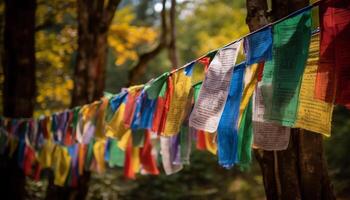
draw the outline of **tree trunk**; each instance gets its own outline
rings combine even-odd
[[[25,117],[31,117],[33,113],[34,107],[36,87],[35,82],[35,49],[34,40],[35,20],[36,0],[6,0],[5,5],[4,49],[3,64],[4,77],[3,100],[3,110],[6,117],[16,118]],[[1,155],[0,178],[0,191],[2,199],[24,199],[25,195],[25,178],[22,170],[19,166],[16,157],[10,158]]]
[[[117,8],[121,0],[111,0],[107,1],[103,0],[78,0],[78,7],[77,11],[78,15],[78,42],[77,59],[74,74],[74,87],[72,97],[71,107],[83,105],[100,99],[103,95],[105,84],[106,69],[105,69],[108,46],[107,38],[109,27],[112,21]],[[85,199],[88,192],[88,189],[91,172],[85,171],[82,176],[79,177],[77,188],[59,187],[53,185],[52,176],[49,182],[46,199]]]
[[[172,64],[172,68],[175,69],[178,67],[178,58],[176,44],[176,0],[171,0],[170,17],[170,41],[168,46],[169,56],[169,60],[170,60]]]
[[[332,186],[328,175],[327,166],[324,153],[322,135],[299,129],[292,129],[292,132],[289,145],[286,151],[272,151],[254,150],[255,155],[261,169],[267,199],[272,199],[285,200],[292,199],[315,200],[331,200],[335,199]],[[266,0],[247,0],[247,16],[246,20],[251,32],[267,24],[269,19],[273,21],[277,20],[293,12],[308,5],[308,0],[272,0],[272,10],[269,16],[267,12],[267,4]]]

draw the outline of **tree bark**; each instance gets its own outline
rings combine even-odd
[[[72,95],[72,106],[82,105],[102,97],[105,84],[105,71],[106,57],[108,48],[107,39],[108,30],[114,16],[116,9],[120,2],[120,0],[109,0],[107,7],[104,0],[78,0],[78,46],[77,61],[74,74],[74,87]]]
[[[331,200],[335,199],[333,189],[328,175],[327,166],[324,153],[322,135],[299,129],[292,129],[290,143],[287,150],[274,152],[272,151],[254,150],[255,156],[260,166],[262,172],[265,191],[267,199],[272,199],[285,200],[292,199],[315,200]],[[247,0],[247,16],[246,20],[251,32],[267,24],[269,20],[275,21],[295,11],[308,5],[308,0],[272,0],[272,9],[271,13],[267,13],[267,4],[266,0]]]
[[[34,40],[36,0],[6,0],[5,5],[4,49],[3,64],[4,77],[3,94],[3,106],[4,116],[14,118],[29,117],[33,116],[36,88],[35,81],[35,49]],[[16,157],[10,158],[1,155],[0,178],[0,191],[2,199],[25,199],[25,178],[22,170],[18,165]]]

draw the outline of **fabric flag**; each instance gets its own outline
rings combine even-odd
[[[148,85],[145,86],[145,90],[148,98],[154,100],[152,99],[157,99],[159,95],[160,94],[164,84],[168,78],[169,74],[169,72],[165,72],[167,73],[164,73],[160,76],[158,77]]]
[[[179,171],[183,168],[183,165],[180,163],[173,162],[175,161],[180,149],[178,148],[178,144],[176,141],[176,140],[178,137],[178,135],[174,135],[176,136],[164,137],[166,136],[160,136],[161,155],[163,167],[166,174],[168,175],[173,174]]]
[[[178,134],[180,130],[180,128],[184,119],[185,109],[191,87],[191,76],[186,75],[185,72],[192,72],[191,67],[192,69],[193,65],[190,66],[186,68],[188,69],[177,71],[176,73],[172,74],[173,87],[172,96],[169,106],[169,110],[166,117],[166,121],[164,131],[162,134],[165,136],[170,136]]]
[[[238,149],[237,156],[240,167],[243,169],[247,168],[249,164],[250,164],[252,159],[251,156],[251,149],[253,140],[253,136],[252,115],[252,98],[250,98],[248,105],[244,111],[240,122],[238,134]]]
[[[52,154],[54,150],[54,143],[50,140],[45,140],[44,144],[43,145],[39,154],[39,156],[38,160],[41,166],[41,168],[50,168],[52,165]]]
[[[138,147],[133,147],[132,144],[132,137],[129,137],[129,141],[128,141],[125,153],[124,173],[125,178],[131,179],[135,179],[136,178],[135,174],[139,172],[140,168],[140,156],[139,158],[140,152],[140,148]]]
[[[254,140],[253,138],[254,143],[253,147],[265,150],[283,150],[287,149],[289,143],[291,128],[282,126],[274,122],[268,122],[264,120],[265,112],[265,101],[269,101],[262,95],[261,82],[259,82],[254,94],[253,99],[253,126]]]
[[[211,133],[205,132],[200,130],[198,131],[193,128],[190,128],[190,131],[194,133],[196,137],[196,148],[200,150],[206,150],[215,155],[216,155],[217,151],[217,146],[216,142],[217,134],[215,133]],[[194,101],[197,102],[200,89],[202,85],[202,82],[199,82],[193,86],[193,91]]]
[[[335,102],[337,104],[343,105],[350,109],[350,36],[350,4],[348,0],[325,0],[320,2],[320,24],[321,36],[320,55],[319,66],[316,80],[315,97],[318,99],[331,103]]]
[[[142,96],[143,100],[142,101],[142,105],[140,111],[140,115],[139,117],[140,119],[138,127],[140,129],[150,129],[152,126],[153,119],[156,107],[157,100],[155,99],[149,99],[147,93],[144,93]]]
[[[244,39],[244,48],[246,56],[246,61],[247,65],[251,65],[263,61],[271,60],[272,58],[272,28],[269,26],[251,35],[250,35]]]
[[[280,22],[273,27],[273,60],[266,62],[264,68],[264,75],[269,76],[262,79],[265,85],[272,84],[272,97],[271,101],[265,101],[267,113],[266,118],[280,123],[285,126],[293,126],[296,119],[298,104],[299,92],[302,74],[306,63],[311,35],[311,13],[310,8],[300,14]],[[271,91],[263,90],[264,96]]]
[[[33,165],[35,162],[36,157],[35,156],[35,151],[30,146],[26,145],[25,148],[24,158],[23,163],[23,170],[25,175],[28,176],[32,175],[33,173]]]
[[[98,173],[104,173],[106,169],[105,165],[105,161],[104,157],[105,153],[106,139],[97,139],[94,144],[93,147],[93,152],[96,163],[96,168]]]
[[[152,125],[152,131],[158,134],[159,135],[164,131],[167,115],[169,108],[169,102],[170,104],[173,89],[172,76],[169,76],[167,80],[164,83],[158,97],[156,108]]]
[[[85,144],[79,144],[78,149],[78,169],[79,175],[83,175],[85,166],[85,161],[86,157],[87,149],[88,146]]]
[[[71,163],[71,159],[66,148],[61,146],[59,146],[57,145],[53,153],[55,159],[53,159],[54,179],[54,184],[60,186],[64,186],[66,180],[69,172]]]
[[[99,102],[93,102],[95,103],[84,105],[80,110],[80,118],[77,125],[76,138],[79,143],[82,143],[87,144],[90,142],[94,135],[95,131],[95,124],[94,120],[99,104]]]
[[[294,127],[302,128],[311,131],[323,134],[329,137],[331,132],[331,123],[333,107],[333,104],[322,101],[314,98],[314,93],[316,77],[318,65],[319,57],[319,34],[317,34],[312,36],[309,51],[309,55],[303,76],[301,86],[299,98],[299,105],[297,119]]]
[[[106,125],[105,118],[105,114],[107,107],[109,103],[109,100],[106,98],[102,98],[99,106],[95,116],[96,123],[95,136],[97,138],[104,138],[105,136],[105,123]]]
[[[142,168],[142,172],[146,174],[158,175],[159,173],[159,172],[155,158],[152,154],[152,150],[153,148],[151,142],[151,133],[148,131],[146,131],[145,134],[145,139],[144,144],[142,148],[140,148],[140,155],[139,155]]]
[[[123,167],[124,165],[125,155],[123,151],[119,148],[117,144],[117,140],[115,139],[110,139],[109,148],[109,159],[108,164],[109,162],[109,167],[116,167],[114,166]]]
[[[126,97],[125,95],[122,101],[121,99],[121,102],[118,107],[119,108],[114,108],[116,109],[115,113],[109,123],[107,123],[106,127],[107,131],[106,136],[109,137],[119,139],[123,137],[130,129],[128,129],[124,123],[123,118],[124,120],[125,106]]]
[[[216,55],[212,61],[209,66],[208,71],[204,80],[199,94],[198,101],[195,105],[190,117],[189,124],[192,128],[193,127],[198,130],[201,130],[213,133],[217,130],[219,123],[227,98],[229,92],[229,88],[233,70],[241,44],[241,40],[240,40],[218,51]]]
[[[190,163],[190,157],[192,142],[192,136],[190,132],[189,127],[185,126],[182,126],[180,132],[180,153],[180,159],[182,164],[186,164],[189,165]]]
[[[184,111],[184,120],[180,129],[180,134],[179,132],[180,138],[180,159],[182,164],[189,164],[190,162],[190,157],[192,142],[192,135],[188,126],[188,121],[193,107],[194,99],[194,94],[195,90],[194,87],[192,87],[188,96]]]
[[[94,139],[87,145],[87,149],[85,154],[84,163],[84,170],[87,171],[91,170],[91,168],[93,161],[93,149],[95,141]]]
[[[69,174],[67,179],[69,180],[67,182],[69,186],[75,186],[77,185],[78,177],[78,156],[79,146],[80,145],[76,144],[68,147],[68,151],[69,155],[71,158],[71,165]]]
[[[248,66],[245,68],[244,79],[244,89],[242,95],[241,104],[240,102],[239,117],[238,124],[240,124],[243,114],[244,110],[245,111],[252,96],[256,87],[257,81],[258,83],[257,77],[258,79],[258,69],[259,65],[258,64],[254,64],[250,66]]]
[[[218,128],[218,133],[217,137],[218,143],[218,150],[219,164],[226,168],[232,167],[237,161],[237,145],[238,137],[237,133],[239,109],[240,105],[241,97],[243,89],[243,78],[246,65],[244,62],[235,67],[232,77],[227,100],[224,109]]]
[[[127,147],[125,151],[124,169],[124,177],[128,179],[135,179],[135,172],[133,167],[132,158],[132,153],[133,155],[132,148],[132,141],[130,138],[127,144]]]
[[[128,94],[126,98],[125,110],[124,115],[124,124],[127,126],[125,127],[130,127],[131,125],[134,114],[134,113],[136,106],[136,100],[137,98],[140,94],[143,87],[143,85],[139,85],[135,86],[128,88]]]

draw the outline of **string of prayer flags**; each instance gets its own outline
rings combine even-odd
[[[217,132],[218,132],[217,141],[218,139],[218,152],[219,164],[226,168],[230,168],[231,167],[238,162],[237,157],[237,147],[238,137],[237,133],[238,121],[239,110],[241,97],[243,89],[243,79],[246,63],[244,62],[234,67],[234,71],[230,82],[228,95],[227,99],[219,124]]]
[[[350,3],[346,0],[325,0],[320,2],[320,26],[321,34],[320,57],[315,92],[315,98],[331,103],[335,102],[337,104],[343,105],[350,109],[350,54],[348,53],[350,50]]]
[[[253,133],[254,137],[253,142],[253,147],[265,150],[283,150],[287,149],[289,143],[291,128],[282,126],[274,122],[267,122],[264,118],[266,109],[265,108],[265,102],[266,100],[262,93],[262,82],[258,83],[258,84],[254,94],[253,101],[253,114],[252,118],[253,122]]]
[[[195,129],[200,130],[206,131],[211,133],[216,131],[219,124],[220,118],[224,108],[228,94],[229,87],[232,75],[234,65],[236,62],[237,57],[241,44],[241,40],[232,44],[217,52],[217,53],[210,64],[201,88],[199,93],[198,102],[195,104],[189,120],[190,127],[194,127]]]
[[[246,61],[247,65],[250,65],[264,61],[267,61],[272,59],[272,28],[269,26],[249,36],[244,39],[244,48],[246,56]]]
[[[297,119],[295,123],[295,127],[302,128],[311,131],[324,134],[326,136],[330,136],[331,128],[331,121],[333,109],[333,105],[331,104],[314,98],[314,93],[313,91],[315,87],[316,77],[318,65],[319,57],[319,33],[312,36],[309,50],[309,54],[307,62],[302,79],[301,88],[300,86],[299,105]]]
[[[311,10],[308,9],[297,15],[280,22],[273,27],[273,57],[272,61],[265,62],[264,70],[272,72],[272,77],[268,76],[268,78],[263,79],[263,83],[268,84],[272,83],[272,98],[270,102],[265,102],[266,109],[268,110],[266,118],[280,123],[286,126],[293,126],[296,119],[298,104],[298,98],[302,73],[303,73],[308,54],[308,49],[311,36]],[[267,79],[270,82],[266,82]],[[269,73],[264,73],[265,75]]]

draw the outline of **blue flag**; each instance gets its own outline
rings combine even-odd
[[[244,62],[235,67],[231,80],[229,92],[225,106],[219,124],[217,132],[218,132],[218,150],[219,164],[226,168],[230,168],[236,163],[238,162],[237,152],[238,144],[237,124],[238,122],[240,102],[244,85],[243,84],[243,80],[246,63]]]
[[[246,55],[246,61],[247,65],[249,65],[263,61],[271,60],[272,58],[272,32],[271,27],[267,27],[245,38],[244,43],[244,47]]]

